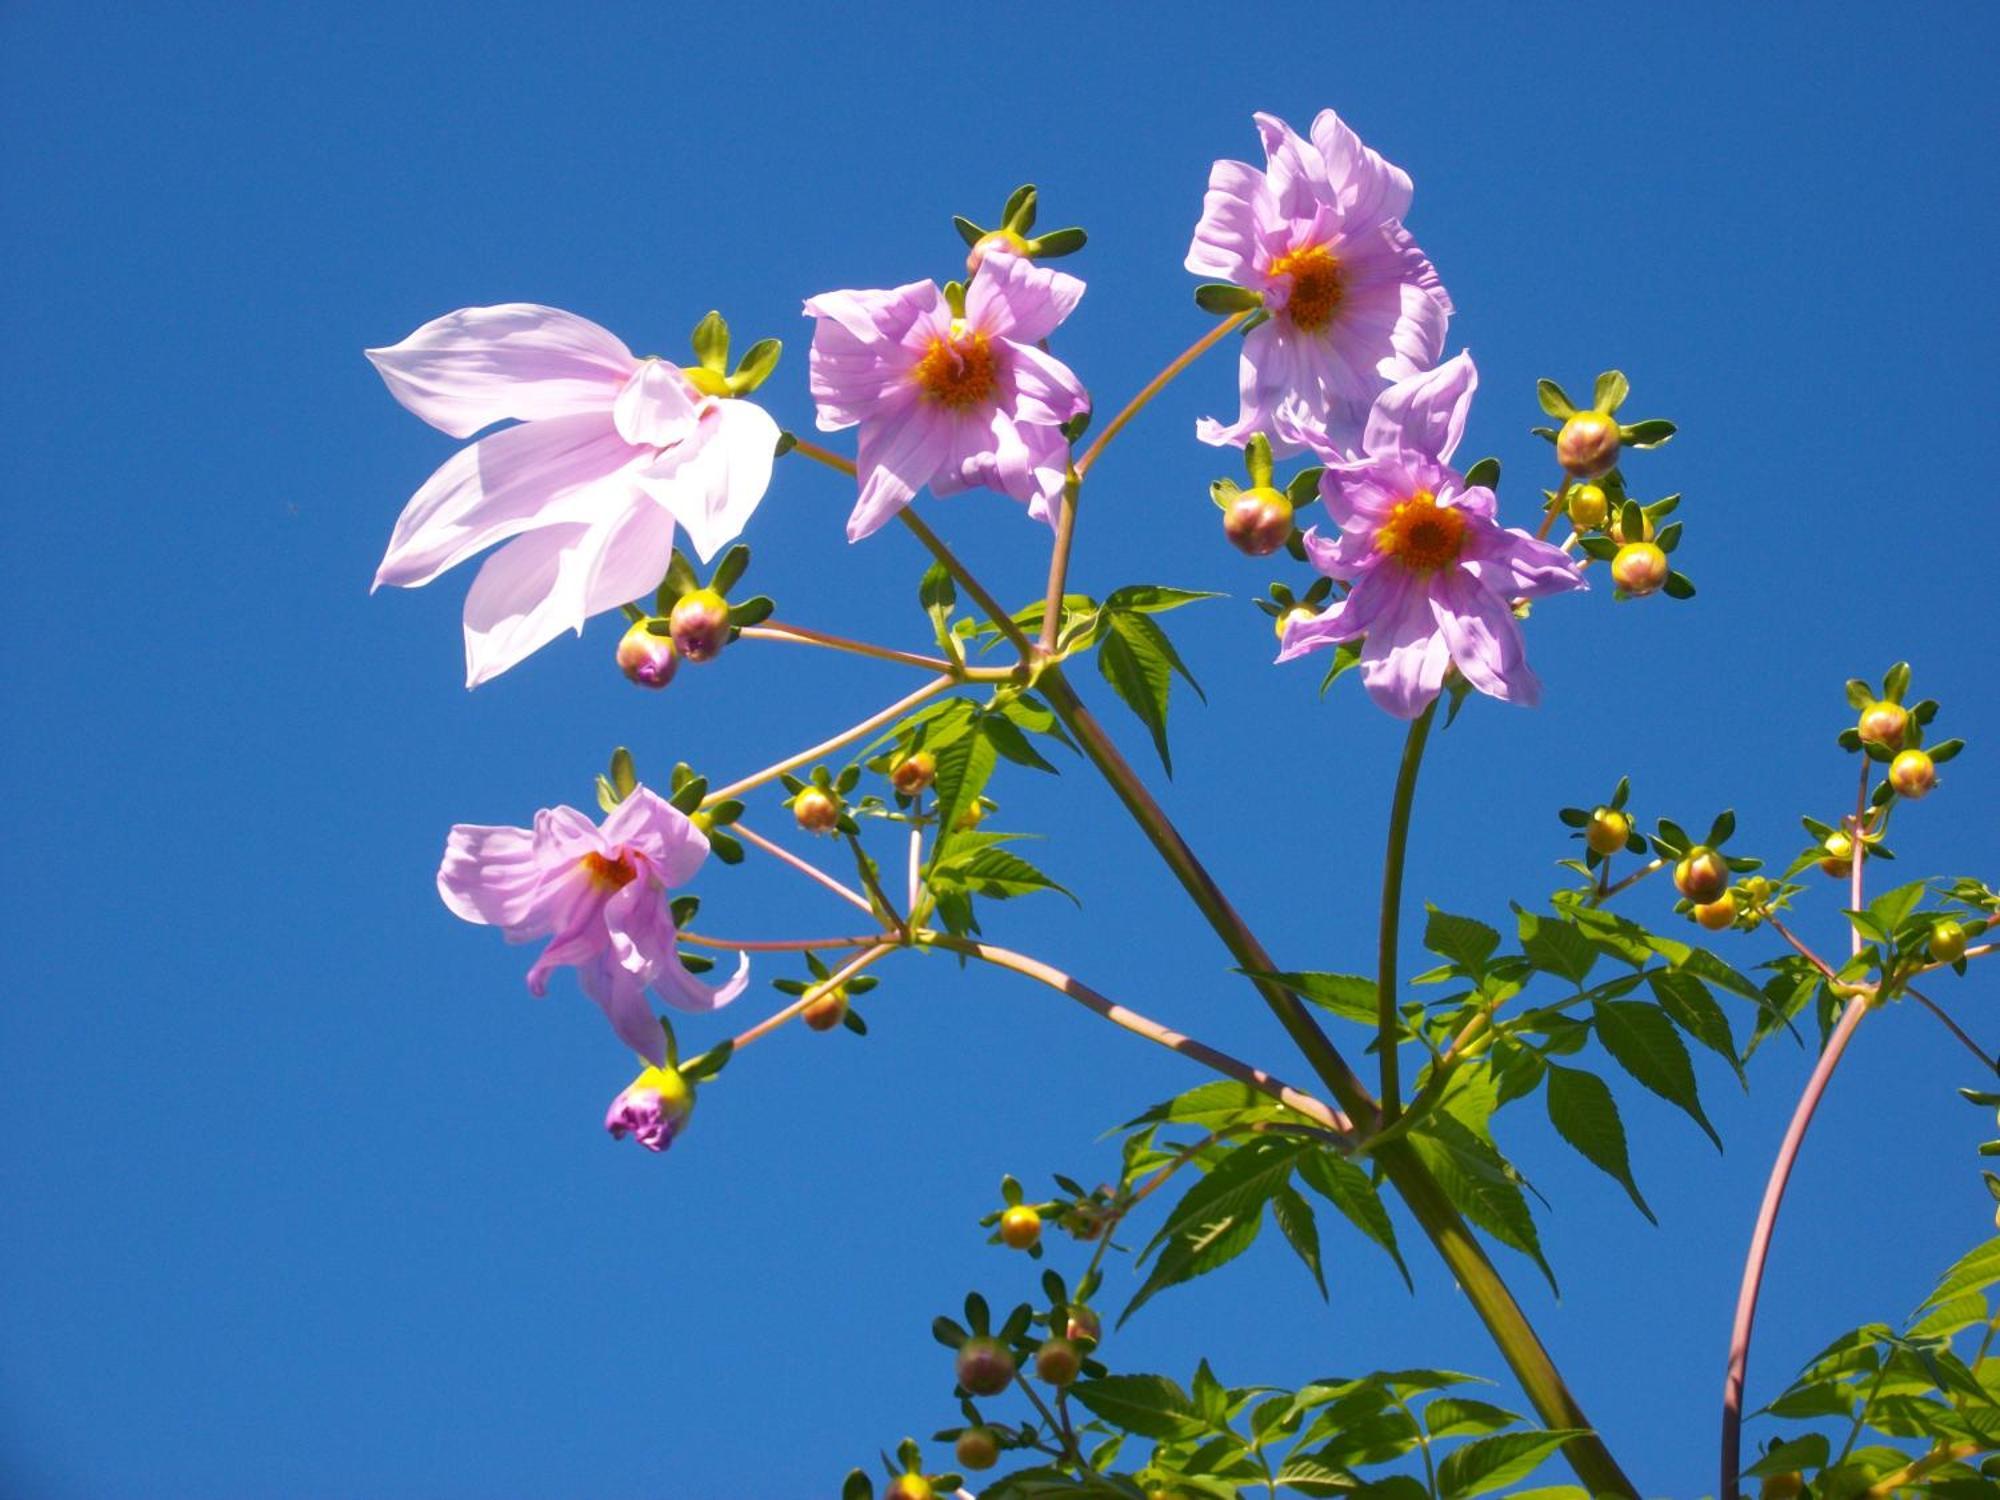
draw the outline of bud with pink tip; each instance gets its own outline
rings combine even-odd
[[[1283,492],[1266,485],[1241,491],[1225,508],[1223,525],[1226,537],[1239,551],[1254,557],[1268,556],[1283,547],[1292,534],[1294,523],[1294,505]]]
[[[1899,752],[1891,763],[1888,775],[1889,782],[1899,795],[1912,800],[1917,800],[1927,795],[1936,785],[1937,775],[1932,757],[1922,749],[1910,748]]]
[[[679,655],[692,662],[701,663],[714,659],[728,642],[730,629],[729,607],[722,595],[711,587],[686,593],[674,603],[669,617],[672,641]]]
[[[1664,550],[1651,541],[1628,542],[1619,548],[1610,565],[1614,581],[1631,596],[1646,596],[1655,592],[1666,582],[1670,569]]]
[[[656,1153],[665,1151],[685,1126],[694,1108],[694,1091],[673,1068],[649,1067],[612,1102],[605,1119],[606,1128],[615,1140],[631,1135],[639,1144]]]
[[[1619,426],[1615,418],[1603,411],[1578,412],[1566,419],[1558,434],[1556,445],[1558,461],[1567,472],[1581,479],[1594,480],[1609,472],[1617,463],[1621,441]]]
[[[664,688],[671,682],[677,670],[678,658],[671,637],[653,633],[650,620],[640,620],[629,628],[618,644],[615,661],[627,679],[640,686],[655,690]]]

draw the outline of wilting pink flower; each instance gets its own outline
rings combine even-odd
[[[810,356],[810,383],[823,432],[859,425],[857,464],[860,497],[846,527],[850,542],[871,535],[927,485],[940,497],[977,486],[997,490],[1025,503],[1031,515],[1054,524],[1068,467],[1070,447],[1059,426],[1088,409],[1088,396],[1069,368],[1036,346],[1069,316],[1085,290],[1082,281],[1009,254],[984,257],[964,294],[963,316],[956,315],[940,288],[929,280],[892,289],[830,292],[807,300],[804,311],[817,320]]]
[[[1284,631],[1280,662],[1331,644],[1366,637],[1359,664],[1370,697],[1397,717],[1414,718],[1439,694],[1448,667],[1454,664],[1474,688],[1499,699],[1531,705],[1539,700],[1539,682],[1527,664],[1512,602],[1584,587],[1577,567],[1562,549],[1495,521],[1496,497],[1488,487],[1470,486],[1447,462],[1459,442],[1477,377],[1470,355],[1463,353],[1436,369],[1400,382],[1379,396],[1368,416],[1359,458],[1322,450],[1327,466],[1320,485],[1329,516],[1341,529],[1331,540],[1308,530],[1303,543],[1319,572],[1352,585],[1347,595],[1316,616],[1296,618]]]
[[[463,617],[469,687],[490,679],[585,619],[651,592],[666,572],[678,522],[704,561],[739,534],[767,488],[780,429],[766,412],[747,401],[700,394],[680,369],[661,359],[638,360],[610,331],[574,314],[531,303],[461,309],[426,324],[395,346],[366,351],[397,400],[423,419],[455,437],[466,437],[499,420],[520,422],[455,453],[410,500],[397,523],[374,583],[417,587],[493,544],[514,539],[484,562],[467,596]]]
[[[640,1145],[654,1152],[663,1152],[683,1130],[694,1108],[694,1092],[674,1068],[656,1066],[648,1068],[614,1099],[606,1114],[605,1127],[615,1140],[631,1134]]]
[[[1401,223],[1412,197],[1411,178],[1370,149],[1329,109],[1316,116],[1309,141],[1273,115],[1255,115],[1268,159],[1264,172],[1232,159],[1215,162],[1186,266],[1193,273],[1261,292],[1272,317],[1245,336],[1240,365],[1241,416],[1231,427],[1206,418],[1197,427],[1204,442],[1242,446],[1257,431],[1269,435],[1280,454],[1297,452],[1314,429],[1335,447],[1352,446],[1376,394],[1389,384],[1429,368],[1441,354],[1452,305],[1431,264]]]
[[[690,881],[709,852],[707,839],[686,815],[641,785],[598,825],[568,806],[540,811],[532,829],[458,824],[451,831],[437,880],[446,907],[465,920],[499,927],[509,943],[551,939],[526,976],[529,991],[541,997],[553,970],[574,966],[585,993],[599,1004],[622,1040],[656,1065],[665,1061],[664,1034],[646,998],[649,988],[677,1010],[710,1012],[735,999],[749,981],[747,956],[729,982],[715,989],[696,980],[680,962],[669,891]]]

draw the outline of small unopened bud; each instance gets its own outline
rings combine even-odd
[[[987,810],[983,802],[975,800],[958,816],[953,825],[955,831],[968,832],[977,829],[984,820]]]
[[[928,751],[918,750],[898,761],[891,770],[890,777],[894,790],[905,797],[914,797],[929,787],[935,778],[936,764],[935,757]]]
[[[1673,879],[1676,887],[1684,897],[1698,905],[1716,901],[1727,888],[1729,877],[1727,865],[1716,850],[1697,844],[1674,866]]]
[[[1275,623],[1276,633],[1282,642],[1289,626],[1295,623],[1302,623],[1317,618],[1317,611],[1304,604],[1295,604],[1279,616]]]
[[[1601,856],[1609,856],[1625,848],[1630,837],[1632,826],[1629,815],[1617,809],[1601,807],[1594,811],[1584,833],[1587,847]]]
[[[1864,710],[1858,722],[1857,731],[1862,741],[1893,748],[1900,745],[1906,730],[1908,714],[1901,705],[1884,700],[1872,703]]]
[[[966,264],[968,277],[976,273],[984,259],[991,254],[1027,256],[1028,248],[1026,240],[1019,234],[1007,229],[1000,229],[987,232],[971,247]]]
[[[974,1395],[988,1397],[997,1396],[1007,1388],[1014,1378],[1015,1368],[1013,1357],[1002,1342],[989,1336],[979,1336],[967,1340],[957,1351],[956,1374],[959,1385]]]
[[[1629,537],[1625,534],[1622,508],[1612,516],[1607,527],[1607,532],[1613,541],[1622,544],[1628,541],[1650,542],[1656,538],[1656,528],[1652,518],[1641,511],[1641,520],[1637,536]]]
[[[1039,1379],[1052,1386],[1065,1387],[1074,1382],[1080,1371],[1082,1359],[1080,1350],[1069,1339],[1057,1337],[1044,1341],[1035,1354],[1035,1372]]]
[[[1670,571],[1667,557],[1660,547],[1650,541],[1627,542],[1619,548],[1610,565],[1614,581],[1630,595],[1645,596],[1657,591],[1665,582]]]
[[[1726,891],[1711,902],[1694,905],[1692,914],[1700,926],[1711,931],[1721,931],[1730,928],[1735,922],[1738,910],[1736,898],[1733,892]]]
[[[1913,800],[1923,798],[1936,786],[1937,776],[1934,763],[1930,755],[1920,749],[1912,748],[1899,752],[1891,763],[1888,775],[1889,782],[1900,796]]]
[[[1101,1319],[1093,1309],[1078,1305],[1071,1305],[1068,1310],[1065,1335],[1072,1341],[1091,1346],[1101,1341]]]
[[[1956,963],[1963,957],[1967,946],[1967,934],[1965,928],[1955,920],[1946,919],[1939,922],[1933,927],[1928,944],[1930,955],[1934,961],[1946,964]]]
[[[1568,494],[1567,514],[1574,528],[1579,532],[1597,529],[1605,524],[1609,511],[1609,504],[1606,492],[1598,485],[1585,483],[1573,486]]]
[[[680,655],[691,662],[700,663],[712,660],[727,643],[730,629],[728,604],[721,594],[712,589],[700,589],[682,596],[674,605],[669,616],[673,643]]]
[[[1004,1211],[999,1222],[999,1234],[1003,1243],[1012,1249],[1027,1250],[1037,1244],[1041,1235],[1042,1221],[1037,1209],[1024,1205],[1014,1205]]]
[[[671,682],[677,669],[678,658],[671,638],[654,634],[649,630],[647,621],[641,620],[631,626],[620,640],[616,650],[616,662],[624,676],[637,685],[651,689],[662,689]]]
[[[997,1463],[1000,1450],[993,1430],[982,1425],[965,1429],[955,1443],[955,1453],[958,1463],[968,1470],[980,1471],[991,1468]]]
[[[1760,1500],[1797,1500],[1804,1492],[1804,1480],[1801,1472],[1790,1471],[1771,1474],[1765,1477],[1760,1488]]]
[[[843,1023],[849,1008],[849,999],[845,986],[839,986],[815,996],[801,1011],[801,1018],[810,1029],[819,1032],[831,1030]]]
[[[920,1474],[905,1473],[894,1478],[885,1491],[885,1500],[935,1500],[936,1494],[935,1488],[926,1477]]]
[[[613,1100],[605,1119],[606,1130],[617,1140],[630,1134],[639,1144],[656,1153],[665,1151],[685,1126],[694,1108],[694,1092],[679,1073],[670,1068],[649,1067]]]
[[[1826,836],[1822,843],[1823,857],[1817,862],[1821,872],[1833,878],[1846,878],[1852,874],[1853,841],[1847,833],[1836,831]]]
[[[795,797],[792,806],[798,827],[815,834],[826,834],[837,828],[841,815],[840,804],[831,794],[816,786],[809,786]]]
[[[1284,546],[1293,531],[1294,507],[1286,495],[1274,488],[1260,487],[1241,491],[1224,511],[1223,527],[1229,540],[1239,551],[1254,557],[1268,556]]]
[[[1621,439],[1617,422],[1608,414],[1592,411],[1575,414],[1566,420],[1559,432],[1556,445],[1558,461],[1565,470],[1578,478],[1594,480],[1609,472],[1617,463]]]

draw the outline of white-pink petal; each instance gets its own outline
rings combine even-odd
[[[697,402],[680,369],[662,359],[650,358],[642,362],[619,390],[611,410],[618,434],[630,444],[662,449],[685,439],[692,431],[697,417]]]
[[[742,400],[726,399],[706,402],[690,435],[641,474],[641,482],[685,531],[703,563],[740,536],[768,488],[781,429],[763,408]]]
[[[607,409],[635,363],[632,354],[617,337],[592,321],[558,309],[527,302],[461,309],[426,323],[398,344],[365,351],[398,401],[419,417],[453,436],[464,438],[499,420],[533,421]]]

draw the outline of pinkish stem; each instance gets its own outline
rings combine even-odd
[[[733,1040],[733,1049],[739,1050],[786,1023],[823,995],[834,989],[899,947],[900,941],[884,941],[866,950],[800,996],[795,1002],[736,1036]]]
[[[873,909],[864,897],[826,873],[772,841],[754,832],[739,821],[729,826],[730,830],[744,841],[772,856],[863,911],[873,915]]]

